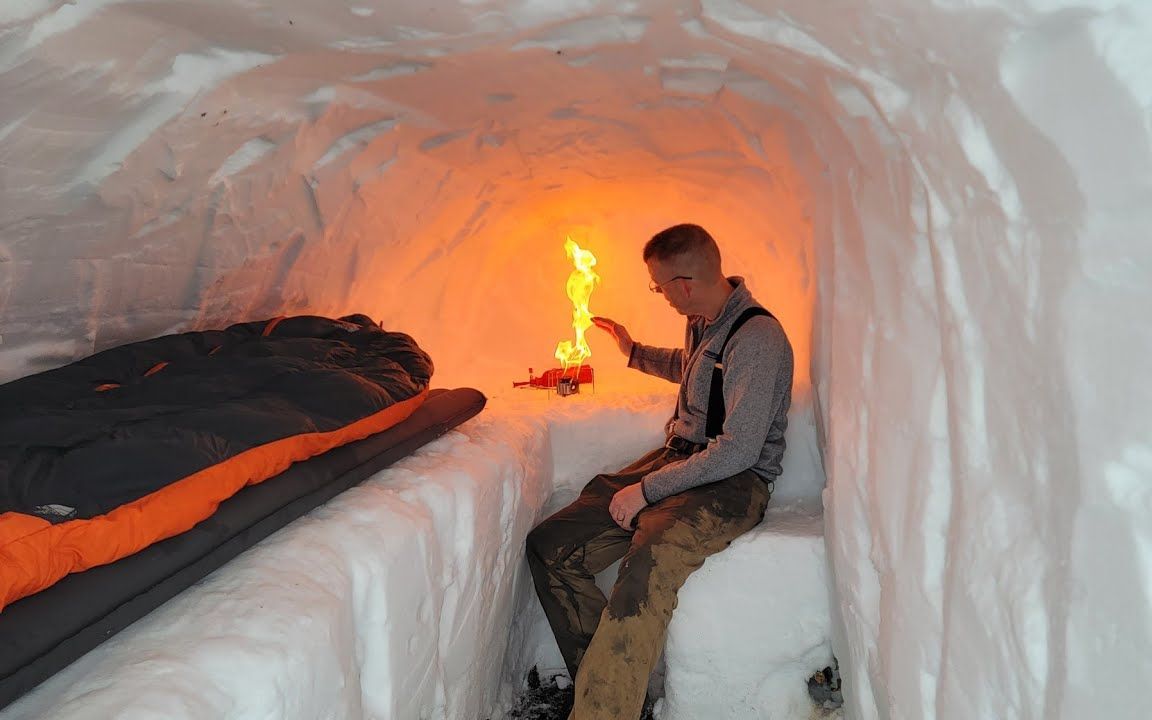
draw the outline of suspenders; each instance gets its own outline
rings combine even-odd
[[[750,307],[743,311],[733,323],[719,350],[715,353],[706,350],[703,355],[714,362],[710,390],[706,420],[706,437],[711,440],[718,436],[722,431],[726,415],[723,393],[723,353],[732,337],[750,318],[757,316],[775,317],[770,312],[761,307]]]

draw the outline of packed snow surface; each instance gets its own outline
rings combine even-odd
[[[566,399],[535,390],[494,401],[481,415],[287,527],[70,666],[0,714],[3,720],[163,717],[170,720],[364,718],[444,718],[462,720],[501,716],[532,665],[551,668],[560,658],[532,590],[522,549],[528,532],[550,507],[575,494],[594,474],[619,468],[660,443],[673,396],[588,394]],[[790,487],[793,500],[771,514],[764,526],[706,564],[686,590],[672,630],[668,659],[669,677],[685,677],[664,718],[695,718],[712,706],[718,689],[801,720],[806,677],[830,660],[828,588],[819,519],[810,502],[821,491],[820,469],[801,451],[780,484]],[[814,447],[814,427],[800,412],[790,435],[799,447]],[[724,651],[725,635],[755,634],[757,643],[735,654]],[[765,624],[763,614],[781,608],[789,619]],[[745,574],[740,592],[730,592],[736,575]],[[768,661],[749,666],[749,657]]]

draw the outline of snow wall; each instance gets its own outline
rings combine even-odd
[[[682,327],[646,285],[639,249],[651,233],[677,221],[701,222],[720,239],[729,272],[745,275],[756,295],[780,315],[797,349],[799,395],[816,401],[829,480],[825,503],[849,715],[855,718],[1131,718],[1131,698],[1152,679],[1152,531],[1152,384],[1148,380],[1152,197],[1152,5],[1138,0],[853,0],[471,1],[406,3],[377,0],[5,0],[0,6],[0,380],[26,375],[129,340],[287,313],[365,312],[417,337],[438,361],[438,385],[468,384],[494,392],[551,362],[555,342],[570,336],[563,237],[570,235],[597,254],[603,282],[591,304],[649,342],[675,344]],[[596,337],[593,362],[607,381],[631,382],[609,344]]]

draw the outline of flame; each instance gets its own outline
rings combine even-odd
[[[573,366],[579,367],[592,354],[585,337],[585,331],[592,325],[591,316],[588,307],[589,298],[596,284],[600,282],[600,278],[592,269],[597,262],[595,256],[589,251],[583,249],[569,237],[565,243],[565,249],[568,257],[573,261],[575,268],[567,280],[566,292],[574,307],[572,325],[575,331],[576,343],[567,340],[561,341],[557,346],[555,357],[562,363],[565,370]]]

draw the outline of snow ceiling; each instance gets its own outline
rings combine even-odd
[[[799,402],[816,402],[829,481],[825,502],[849,710],[860,718],[1121,717],[1124,698],[1151,679],[1152,602],[1152,384],[1148,380],[1152,202],[1152,4],[1136,0],[728,0],[429,2],[314,0],[4,0],[0,7],[0,381],[43,370],[125,341],[289,313],[367,313],[415,336],[436,358],[439,384],[500,388],[550,363],[554,344],[570,334],[563,241],[569,235],[597,253],[603,284],[592,297],[592,311],[619,319],[646,342],[675,344],[682,327],[647,289],[639,249],[650,234],[677,221],[701,222],[718,237],[728,264],[783,321],[797,348]],[[606,371],[620,360],[603,340],[591,362]]]

